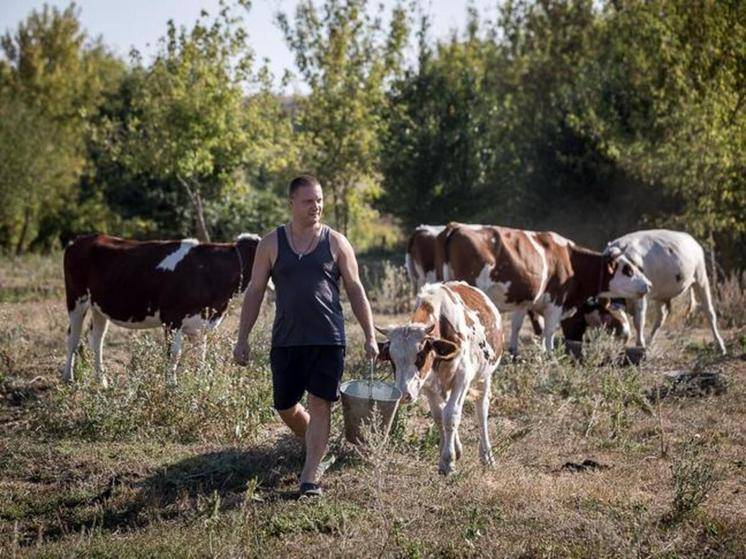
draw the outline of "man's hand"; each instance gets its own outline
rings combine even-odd
[[[240,341],[236,343],[233,354],[234,360],[238,365],[245,366],[249,364],[250,348],[248,342],[240,342]]]
[[[364,345],[366,357],[369,360],[375,360],[379,353],[377,342],[373,339],[367,339]]]

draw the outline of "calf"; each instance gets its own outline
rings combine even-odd
[[[419,225],[414,231],[408,240],[407,249],[405,256],[405,263],[407,272],[415,293],[426,283],[432,283],[436,281],[436,272],[435,268],[436,256],[436,244],[437,235],[445,228],[443,226]]]
[[[725,344],[717,329],[716,316],[705,266],[704,252],[700,244],[692,237],[686,233],[667,230],[644,230],[627,234],[609,243],[606,249],[621,251],[645,273],[652,285],[646,297],[627,300],[627,306],[633,308],[634,322],[637,333],[637,345],[645,347],[644,327],[647,302],[651,302],[656,312],[656,318],[650,336],[652,342],[656,334],[665,321],[670,311],[671,300],[691,287],[701,301],[714,338],[721,352],[726,353]]]
[[[612,297],[639,298],[648,292],[650,283],[640,271],[620,250],[612,248],[602,254],[579,246],[554,232],[535,232],[496,226],[450,224],[438,235],[437,268],[444,279],[463,280],[483,290],[501,311],[513,311],[509,349],[516,354],[520,327],[527,312],[534,311],[544,317],[543,346],[548,352],[553,349],[555,333],[562,319],[570,316],[590,297]]]
[[[103,341],[110,321],[125,328],[136,329],[163,327],[171,338],[171,364],[168,381],[175,382],[175,373],[181,351],[183,334],[193,340],[201,339],[203,357],[206,350],[205,331],[217,327],[222,319],[232,296],[244,290],[248,285],[259,236],[246,234],[239,236],[235,243],[199,243],[195,240],[141,242],[99,234],[76,238],[64,252],[64,273],[69,323],[67,347],[68,352],[62,378],[73,381],[74,356],[80,339],[84,318],[90,309],[92,317],[91,345],[94,355],[94,367],[97,377],[103,385],[107,384],[102,365]]]
[[[422,390],[427,396],[432,416],[440,432],[440,473],[447,474],[453,471],[453,461],[461,457],[462,447],[458,433],[465,398],[471,387],[477,398],[476,413],[479,425],[480,457],[485,466],[494,464],[487,426],[491,377],[499,362],[503,351],[503,340],[500,315],[497,309],[482,292],[462,282],[426,285],[420,290],[414,312],[408,325],[377,329],[388,338],[388,357],[393,363],[397,385],[406,403],[415,401]]]

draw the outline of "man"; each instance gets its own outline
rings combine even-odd
[[[247,365],[250,349],[248,338],[257,318],[269,277],[273,279],[276,295],[276,311],[272,334],[271,362],[274,406],[284,423],[299,437],[305,439],[306,451],[305,463],[300,479],[300,495],[321,495],[319,482],[321,461],[326,451],[330,430],[331,404],[339,398],[339,387],[343,369],[346,342],[342,309],[339,297],[339,278],[343,281],[354,314],[364,331],[366,358],[373,360],[378,354],[371,309],[358,274],[358,267],[352,246],[343,235],[322,224],[323,194],[319,181],[314,176],[305,175],[294,178],[289,187],[291,221],[271,232],[260,241],[256,251],[251,279],[243,303],[234,357],[239,364]],[[305,392],[308,392],[307,410],[299,403]]]

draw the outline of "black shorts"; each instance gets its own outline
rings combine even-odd
[[[343,374],[345,350],[345,346],[294,346],[290,347],[272,347],[270,356],[273,384],[273,397],[275,409],[282,410],[289,409],[299,402],[306,391],[329,402],[338,400],[340,382]]]

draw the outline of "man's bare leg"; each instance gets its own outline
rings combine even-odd
[[[284,410],[277,410],[280,417],[296,436],[302,439],[305,439],[307,427],[309,424],[310,418],[309,414],[303,406],[299,402],[292,407]]]
[[[305,464],[300,479],[300,483],[317,483],[319,475],[319,466],[326,452],[330,433],[331,411],[331,402],[308,393],[308,414],[310,418],[305,434],[306,452]]]

